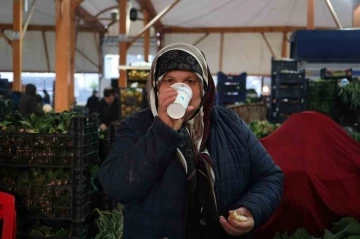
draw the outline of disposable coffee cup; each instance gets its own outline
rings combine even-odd
[[[174,102],[168,106],[167,110],[167,114],[173,119],[181,119],[185,114],[192,96],[192,90],[187,84],[181,83],[176,83],[171,86],[171,87],[177,90],[178,94]]]

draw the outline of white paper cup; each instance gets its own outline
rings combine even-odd
[[[188,106],[193,94],[191,89],[187,84],[183,83],[176,83],[171,86],[171,87],[177,90],[178,94],[174,102],[168,106],[167,110],[167,114],[173,119],[181,119],[185,114]]]

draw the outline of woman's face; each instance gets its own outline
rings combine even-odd
[[[166,73],[161,82],[159,87],[159,91],[160,95],[161,93],[164,89],[170,88],[172,84],[179,83],[184,83],[191,87],[193,94],[193,96],[189,104],[189,105],[194,107],[195,110],[199,108],[201,101],[202,93],[201,84],[200,80],[195,73],[188,71],[171,71],[167,73]],[[185,119],[192,116],[189,116],[185,115]]]

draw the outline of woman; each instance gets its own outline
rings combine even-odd
[[[267,220],[279,204],[282,192],[283,174],[247,126],[230,110],[214,106],[215,98],[215,86],[204,56],[197,48],[187,44],[180,43],[165,47],[157,55],[153,62],[148,83],[148,92],[151,109],[147,109],[128,118],[123,121],[108,157],[101,167],[99,177],[106,193],[124,205],[124,238],[149,239],[167,238],[172,239],[192,238],[196,239],[217,238],[251,238],[251,232]],[[188,84],[194,93],[183,119],[173,120],[167,114],[166,109],[175,99],[177,93],[170,85],[181,82]],[[240,222],[229,216],[231,209],[246,217],[246,221]]]

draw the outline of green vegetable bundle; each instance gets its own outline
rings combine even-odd
[[[95,211],[98,215],[99,216],[96,220],[96,225],[99,231],[95,238],[96,239],[122,239],[123,237],[123,221],[122,208],[120,204],[118,204],[118,208],[114,210],[108,211],[102,211],[98,209],[95,209]]]
[[[37,116],[33,114],[26,118],[22,118],[22,117],[17,111],[6,116],[3,122],[0,122],[0,131],[15,132],[40,133],[67,133],[70,127],[71,119],[77,114],[72,112],[66,112],[59,114],[55,113],[51,113],[45,114],[41,116]]]
[[[280,124],[273,124],[267,121],[259,121],[255,122],[251,122],[249,125],[250,128],[253,132],[257,138],[262,138],[270,134],[275,131],[279,126],[280,128]]]
[[[350,105],[351,108],[356,108],[360,106],[360,80],[353,80],[353,81],[346,85],[342,87],[341,88],[339,94],[343,103]]]

